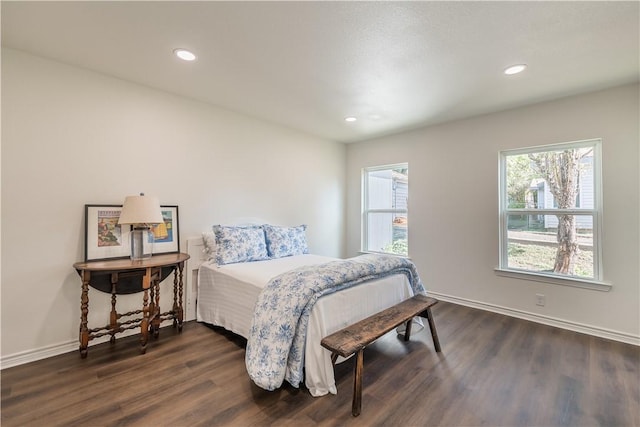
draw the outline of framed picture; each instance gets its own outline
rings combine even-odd
[[[129,237],[130,229],[130,225],[119,225],[118,220],[122,209],[122,205],[85,205],[85,261],[89,261],[116,258],[124,258],[130,256]]]
[[[117,224],[122,210],[122,205],[97,205],[87,204],[85,208],[85,261],[103,260],[129,257],[131,252],[130,245],[130,236],[131,226]],[[178,206],[160,206],[164,222],[152,226],[151,230],[154,236],[153,253],[155,254],[179,252],[179,237]]]
[[[164,222],[159,224],[152,225],[151,229],[154,235],[153,254],[172,253],[176,253],[180,251],[179,240],[178,206],[162,205],[161,209]]]

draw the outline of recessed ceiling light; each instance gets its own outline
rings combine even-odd
[[[196,55],[190,51],[185,49],[179,48],[174,50],[174,54],[181,59],[187,61],[192,61],[196,59]]]
[[[516,64],[518,65],[513,65],[509,67],[504,70],[504,74],[509,75],[511,75],[519,73],[523,71],[527,68],[527,64]]]
[[[356,117],[352,117],[353,116],[349,117],[346,117],[344,120],[347,122],[354,122],[358,119]]]

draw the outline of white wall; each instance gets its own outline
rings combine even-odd
[[[80,279],[71,264],[84,258],[84,204],[121,204],[125,196],[142,192],[159,197],[162,204],[177,204],[179,208],[181,245],[215,223],[230,223],[242,218],[259,218],[274,224],[295,225],[306,222],[312,252],[336,257],[343,255],[346,148],[342,145],[149,88],[8,49],[2,49],[2,358],[64,347],[77,342],[80,313]],[[92,290],[90,294],[90,328],[107,324],[109,296]],[[121,309],[141,304],[141,295],[120,297]]]
[[[426,128],[347,146],[347,255],[354,255],[359,250],[360,214],[360,168],[393,163],[409,162],[409,253],[417,265],[427,289],[450,300],[578,330],[582,330],[631,342],[640,342],[639,205],[639,85],[628,85],[603,91]],[[579,140],[603,138],[604,229],[603,240],[604,279],[614,285],[610,292],[604,292],[497,276],[494,270],[498,263],[498,154],[500,150]],[[535,306],[535,293],[546,294],[546,307]]]

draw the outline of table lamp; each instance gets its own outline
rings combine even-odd
[[[141,260],[152,256],[153,238],[153,234],[150,230],[150,225],[155,224],[164,223],[158,197],[146,196],[142,193],[138,196],[126,196],[124,204],[117,224],[130,224],[132,228],[131,233],[131,260]]]

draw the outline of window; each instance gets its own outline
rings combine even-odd
[[[367,252],[377,252],[408,256],[407,214],[408,190],[408,164],[401,164],[373,167],[363,169],[363,214],[362,251]]]
[[[583,141],[500,152],[500,270],[521,272],[551,277],[591,282],[602,281],[602,270],[600,250],[601,194],[600,140]]]

